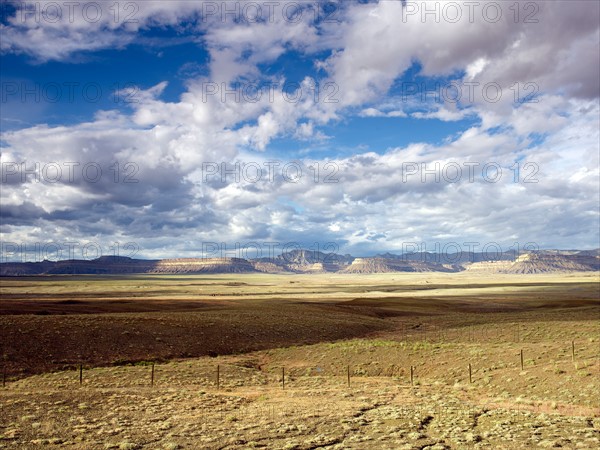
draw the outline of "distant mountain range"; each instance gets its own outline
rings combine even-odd
[[[595,250],[546,250],[522,253],[516,256],[514,252],[509,252],[498,255],[491,262],[488,255],[476,252],[448,254],[425,253],[397,254],[386,253],[370,257],[357,257],[306,250],[296,250],[271,258],[244,259],[240,258],[190,258],[151,260],[136,259],[116,256],[106,256],[91,260],[75,260],[28,262],[9,262],[0,264],[0,276],[28,276],[62,274],[184,274],[221,273],[336,273],[359,274],[397,272],[459,272],[466,271],[484,273],[506,273],[525,274],[600,271],[600,249]]]

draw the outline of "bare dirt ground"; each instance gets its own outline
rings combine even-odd
[[[1,280],[0,324],[6,384],[0,391],[0,448],[220,449],[224,448],[329,449],[597,448],[600,443],[600,307],[598,275],[466,277],[461,274],[384,274],[380,275],[275,276],[271,275],[150,277],[61,277]]]

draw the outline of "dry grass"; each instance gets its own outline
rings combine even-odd
[[[570,448],[596,448],[600,440],[600,333],[597,275],[470,278],[455,274],[387,274],[363,276],[249,276],[106,278],[63,278],[2,281],[2,295],[12,296],[2,317],[3,351],[12,369],[7,386],[0,391],[0,448],[156,449],[197,448],[355,449]],[[86,302],[85,314],[16,315],[18,305],[25,312],[39,307],[38,302],[62,302],[66,297]],[[84,361],[83,385],[76,370],[54,371],[42,362],[51,350],[57,360]],[[138,302],[152,312],[118,312],[122,301]],[[46,372],[24,378],[18,368],[26,363],[30,372]],[[152,387],[150,359],[165,361],[156,365]],[[181,348],[198,353],[182,360]],[[281,386],[282,366],[286,375],[285,390]],[[218,348],[219,357],[202,356]],[[409,366],[416,366],[412,386]],[[472,384],[468,377],[468,364],[472,366]],[[520,365],[520,350],[524,355],[524,369]],[[216,383],[217,365],[220,373],[219,388]],[[575,361],[570,342],[575,341]],[[147,361],[126,365],[123,361]],[[348,366],[352,381],[347,386]],[[111,311],[99,313],[94,307]],[[145,288],[147,296],[138,295]]]

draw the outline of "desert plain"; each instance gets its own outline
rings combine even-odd
[[[0,334],[3,384],[0,393],[0,449],[250,449],[519,449],[542,448],[592,449],[600,446],[600,280],[598,272],[526,275],[454,273],[136,275],[43,276],[0,279]]]

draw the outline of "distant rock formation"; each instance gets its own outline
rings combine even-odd
[[[15,276],[65,274],[132,274],[136,273],[173,274],[216,273],[244,273],[257,271],[252,263],[244,259],[236,258],[190,258],[155,260],[140,260],[123,257],[104,257],[93,260],[70,260],[53,262],[49,261],[44,261],[36,263],[6,263],[0,264],[0,276]]]
[[[570,272],[595,271],[600,269],[600,258],[592,256],[580,255],[541,254],[529,253],[518,256],[517,259],[507,271],[507,273],[514,273],[529,274],[555,272]]]
[[[482,261],[466,265],[465,268],[466,270],[471,272],[490,273],[501,273],[507,271],[514,263],[514,261]]]
[[[287,252],[272,258],[258,258],[254,263],[258,270],[272,273],[281,272],[304,273],[314,273],[337,272],[348,266],[355,259],[350,255],[340,255],[333,253],[325,253],[317,251],[299,249]]]
[[[182,258],[178,259],[168,259],[157,261],[149,272],[154,273],[182,274],[205,273],[244,273],[257,271],[252,263],[245,259],[239,258]]]
[[[420,259],[414,255],[399,255],[385,254],[385,256],[355,258],[350,255],[327,254],[320,252],[305,250],[295,250],[272,258],[262,258],[251,260],[239,258],[188,258],[153,260],[144,260],[113,256],[102,257],[94,260],[77,260],[28,262],[24,263],[12,262],[0,264],[0,276],[26,276],[64,274],[187,274],[214,273],[304,273],[308,274],[329,273],[361,274],[401,272],[458,272],[466,270],[470,272],[493,273],[531,274],[600,271],[600,254],[599,250],[575,251],[548,250],[524,253],[507,261],[506,254],[502,254],[499,260],[485,261],[481,254],[470,254],[471,260],[452,263],[432,254],[418,254],[424,258]]]
[[[530,274],[575,272],[596,271],[600,270],[600,258],[597,256],[589,256],[586,254],[559,254],[552,252],[540,252],[538,253],[525,253],[520,255],[513,261],[494,261],[480,262],[471,264],[466,267],[467,270],[472,271],[495,273]]]
[[[442,272],[455,272],[463,269],[449,266],[433,263],[418,261],[408,261],[396,259],[380,258],[356,258],[349,266],[341,271],[345,273],[378,273],[401,272],[431,272],[435,271]]]

